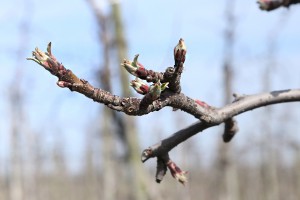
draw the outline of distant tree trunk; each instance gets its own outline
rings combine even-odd
[[[29,34],[30,22],[32,11],[32,1],[28,0],[24,4],[24,13],[19,25],[19,45],[16,56],[16,69],[15,76],[19,78],[17,82],[13,79],[12,87],[10,89],[10,96],[9,103],[11,107],[11,138],[10,151],[11,155],[10,180],[10,200],[21,200],[25,198],[25,194],[24,189],[28,189],[30,191],[30,195],[33,199],[35,190],[34,185],[34,180],[30,178],[31,180],[31,184],[27,185],[24,184],[23,176],[22,171],[23,171],[22,154],[21,137],[25,131],[23,129],[27,128],[24,121],[23,98],[24,98],[21,89],[21,84],[23,77],[23,70],[20,63],[22,63],[25,56],[25,52],[27,52],[26,47],[29,40]]]
[[[24,182],[24,195],[25,199],[32,200],[39,199],[39,192],[38,188],[39,184],[39,177],[41,170],[41,165],[42,159],[40,159],[40,137],[37,133],[30,129],[29,122],[23,121],[23,128],[22,130],[25,137],[25,141],[28,149],[26,157],[26,162],[24,162],[24,176],[23,174]],[[24,58],[27,53],[27,48],[30,38],[31,20],[34,13],[34,2],[31,0],[26,0],[23,4],[24,8],[24,12],[20,26],[20,41],[19,58],[19,62],[22,63]],[[27,119],[27,116],[22,116],[26,119]]]
[[[41,170],[41,159],[38,158],[40,157],[39,144],[37,143],[38,139],[38,135],[32,131],[27,129],[28,130],[24,130],[28,147],[28,149],[26,157],[27,158],[25,163],[24,164],[24,176],[23,174],[24,180],[24,193],[25,199],[32,200],[40,199],[39,198],[39,191],[38,189],[39,177]]]
[[[11,136],[10,141],[11,139],[10,150],[11,154],[10,181],[9,187],[10,189],[10,200],[21,200],[24,198],[23,191],[22,169],[21,152],[21,147],[22,149],[20,142],[21,141],[20,137],[21,129],[20,131],[22,120],[22,106],[20,90],[18,83],[15,87],[10,90],[10,100],[9,100],[11,107],[11,112],[12,116],[11,123],[12,128],[11,132]]]
[[[263,198],[267,200],[278,200],[280,196],[279,197],[277,166],[278,165],[276,153],[275,143],[276,137],[272,136],[272,132],[273,132],[271,124],[272,124],[273,112],[271,107],[266,107],[264,114],[265,119],[263,121],[261,131],[263,132],[261,140],[262,140],[261,147],[261,159],[262,163],[261,168],[261,172],[260,176],[262,180],[261,182],[263,190],[262,193],[264,195]],[[262,81],[263,91],[267,91],[271,88],[272,78],[272,72],[276,67],[276,63],[274,54],[276,49],[275,42],[275,38],[271,36],[269,43],[268,49],[269,53],[268,59],[268,63],[263,74]],[[270,123],[265,123],[266,120]]]
[[[104,114],[102,120],[103,118],[102,125],[103,125],[102,130],[102,138],[103,140],[102,145],[103,167],[102,176],[103,174],[103,199],[112,200],[116,199],[116,193],[118,189],[117,184],[117,179],[118,177],[116,175],[118,170],[115,165],[117,164],[114,159],[115,158],[116,158],[115,148],[116,144],[114,140],[114,137],[113,132],[111,129],[112,125],[110,124],[112,123],[111,116],[111,110],[108,110],[108,108],[104,108],[103,113]]]
[[[142,176],[140,172],[140,160],[137,153],[139,149],[135,124],[133,119],[106,108],[103,109],[102,128],[102,136],[103,173],[103,199],[116,199],[116,195],[122,195],[122,199],[126,196],[131,195],[130,199],[144,199],[141,180]],[[103,52],[103,66],[100,67],[99,80],[101,87],[108,91],[112,91],[110,64],[113,56],[109,53],[114,49],[116,50],[117,66],[127,57],[127,50],[123,30],[123,26],[121,18],[120,6],[118,2],[111,2],[111,17],[104,16],[102,9],[96,1],[92,0],[88,0],[89,3],[96,17],[98,28],[99,26],[99,37]],[[115,163],[116,155],[114,136],[113,132],[117,133],[123,145],[125,152],[124,150],[125,163],[118,164],[118,167],[114,167]],[[128,73],[123,68],[119,67],[121,90],[123,96],[132,96],[129,87]],[[120,171],[123,175],[116,177]],[[127,188],[131,188],[129,193]],[[112,27],[108,26],[112,23]]]
[[[115,166],[116,163],[114,159],[116,156],[115,144],[113,132],[114,127],[118,128],[115,123],[116,113],[112,111],[112,110],[108,108],[104,108],[101,122],[102,126],[101,134],[103,140],[102,145],[103,165],[103,199],[112,200],[116,199],[116,192],[118,188],[116,185],[117,179],[116,173],[117,169]],[[99,75],[99,84],[108,91],[112,91],[111,82],[110,61],[110,57],[109,53],[111,45],[111,43],[109,40],[108,24],[108,20],[105,16],[101,16],[101,22],[98,24],[101,26],[100,41],[102,42],[103,50],[103,67],[98,68],[100,72]]]
[[[130,175],[130,180],[132,184],[130,184],[131,190],[132,199],[140,200],[147,199],[146,195],[145,188],[147,188],[145,181],[143,180],[143,176],[144,176],[142,171],[140,158],[138,153],[139,151],[139,145],[135,121],[132,117],[123,115],[125,131],[125,135],[128,148],[128,160],[129,166],[128,170]],[[114,25],[115,33],[115,39],[117,47],[118,63],[122,62],[124,58],[127,58],[127,48],[125,39],[124,34],[124,27],[122,21],[120,4],[118,2],[114,2],[111,4],[112,8],[112,17]],[[130,90],[129,85],[128,73],[120,66],[121,84],[122,92],[122,96],[126,96],[128,97],[133,95]]]
[[[117,189],[116,184],[117,180],[116,171],[118,170],[115,166],[116,162],[113,160],[116,158],[115,141],[114,142],[113,128],[115,127],[119,129],[116,125],[115,121],[116,115],[112,110],[108,108],[104,108],[102,118],[102,140],[103,138],[102,146],[104,171],[103,172],[103,199],[112,200],[116,199],[116,193]],[[107,18],[103,18],[102,25],[102,31],[101,37],[103,45],[103,59],[104,61],[102,70],[99,77],[99,82],[102,86],[104,88],[108,91],[112,91],[111,82],[110,63],[110,59],[109,50],[111,44],[108,39],[107,22],[108,24]]]
[[[100,156],[95,157],[94,159],[95,151],[95,146],[98,145],[94,132],[94,128],[93,126],[92,130],[88,129],[88,133],[86,135],[85,151],[84,162],[83,176],[84,180],[84,190],[82,196],[83,199],[93,200],[100,199],[101,195],[104,191],[99,189],[99,188],[103,188],[100,184],[99,175],[98,171],[96,169],[96,160],[94,160]],[[96,155],[98,155],[98,152],[96,152]],[[102,137],[101,140],[102,142]]]
[[[220,186],[220,191],[218,199],[237,200],[240,198],[239,190],[238,177],[236,168],[233,158],[231,150],[232,147],[220,140],[218,147],[219,148],[217,162],[218,160],[218,171],[219,175],[217,179],[218,179]],[[235,38],[235,18],[234,14],[235,0],[228,0],[226,4],[225,16],[227,25],[224,34],[224,43],[225,41],[224,50],[223,75],[224,95],[224,104],[230,103],[232,100],[232,88],[234,76],[233,61],[234,48]]]
[[[299,191],[300,185],[300,149],[299,145],[297,145],[296,150],[295,162],[294,167],[292,170],[294,173],[292,174],[295,174],[294,179],[295,181],[293,182],[294,188],[294,196],[296,197],[295,199],[300,197],[300,189]],[[291,182],[290,184],[292,184]]]
[[[55,146],[52,153],[52,162],[54,166],[53,172],[50,179],[48,183],[50,186],[50,195],[51,193],[50,199],[57,200],[70,198],[70,195],[72,195],[70,191],[70,179],[68,175],[68,168],[66,164],[65,154],[63,149],[65,142],[63,139],[63,137],[59,137],[56,141]]]

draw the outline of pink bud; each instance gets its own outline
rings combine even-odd
[[[172,176],[178,181],[184,185],[187,181],[187,177],[185,175],[189,172],[181,170],[173,161],[169,160],[169,163],[168,161],[167,166],[170,171]]]
[[[180,62],[184,63],[185,61],[185,57],[187,50],[186,46],[185,45],[184,40],[182,38],[178,41],[180,42],[175,46],[174,50],[174,54],[175,66],[179,65]]]
[[[134,90],[140,94],[144,95],[148,93],[149,91],[149,86],[141,80],[137,78],[136,79],[131,81],[130,84],[134,89]]]

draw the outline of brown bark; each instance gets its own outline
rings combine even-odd
[[[122,116],[124,127],[124,135],[125,135],[128,152],[128,159],[127,161],[129,165],[130,175],[131,183],[130,186],[131,194],[131,198],[138,200],[147,199],[146,194],[144,178],[142,169],[140,165],[139,158],[136,153],[140,149],[139,145],[137,132],[136,128],[135,121],[132,117],[126,116]],[[117,52],[118,62],[121,63],[123,59],[127,57],[127,45],[126,43],[124,26],[122,21],[121,12],[121,7],[119,2],[112,2],[111,6],[112,12],[112,17],[114,25],[115,37]],[[123,96],[132,96],[129,86],[129,80],[128,75],[124,69],[120,67],[119,68],[122,92]]]

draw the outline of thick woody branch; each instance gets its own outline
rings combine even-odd
[[[144,162],[153,157],[157,157],[159,159],[164,157],[175,147],[189,138],[202,131],[213,126],[219,125],[224,122],[225,124],[224,141],[227,142],[231,140],[234,135],[238,130],[236,122],[233,117],[248,111],[258,108],[274,104],[289,102],[293,102],[300,101],[300,89],[293,90],[285,90],[275,91],[267,93],[258,94],[254,95],[240,96],[232,103],[227,105],[222,108],[216,109],[216,112],[212,113],[211,119],[216,119],[209,122],[201,121],[191,125],[186,128],[181,130],[177,132],[165,139],[156,144],[149,147],[142,152],[141,160]]]
[[[261,10],[271,11],[276,9],[280,7],[287,7],[287,8],[291,5],[295,4],[300,3],[300,0],[258,0],[257,3],[258,3]]]
[[[197,122],[188,127],[177,132],[167,138],[156,144],[150,147],[145,150],[146,154],[142,153],[142,161],[145,161],[151,157],[156,156],[164,155],[178,145],[194,135],[210,127],[218,125],[224,122],[232,124],[228,126],[229,130],[233,128],[234,122],[233,117],[248,111],[258,108],[274,104],[289,102],[295,102],[300,101],[300,89],[293,90],[286,90],[274,91],[269,93],[265,93],[245,96],[234,102],[225,106],[225,107],[217,109],[214,113],[217,116],[211,117],[217,121],[205,122]]]

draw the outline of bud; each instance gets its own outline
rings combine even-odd
[[[133,88],[134,90],[140,94],[144,95],[148,93],[149,91],[149,86],[140,79],[139,78],[135,78],[137,79],[131,81],[130,84]]]
[[[133,61],[132,61],[125,59],[124,60],[122,64],[120,65],[122,66],[131,74],[135,76],[138,76],[137,71],[143,69],[144,69],[143,65],[138,62],[138,58],[139,54],[138,54],[136,55],[135,56]]]
[[[64,81],[59,81],[56,83],[59,87],[64,88],[72,86],[72,84]]]
[[[178,181],[184,185],[187,181],[187,177],[185,175],[189,172],[181,170],[173,161],[169,160],[169,162],[167,164],[168,169],[169,169],[172,176]]]
[[[32,60],[44,67],[44,68],[52,73],[56,74],[59,70],[64,71],[66,70],[62,64],[58,62],[57,62],[56,58],[52,55],[51,50],[51,42],[50,42],[47,47],[47,52],[44,52],[39,49],[36,46],[35,51],[32,52],[32,57],[26,59],[28,60]]]
[[[165,82],[167,83],[162,83],[161,86],[161,91],[164,91],[167,87],[168,89],[168,86],[169,82]]]
[[[182,38],[178,41],[180,42],[175,46],[174,51],[174,57],[175,63],[175,67],[179,65],[179,63],[183,62],[184,64],[185,60],[185,56],[187,51],[187,49],[185,45],[184,40]]]
[[[151,95],[153,100],[158,99],[162,91],[163,91],[167,88],[169,83],[168,82],[161,84],[160,81],[160,79],[158,82],[150,86],[150,88],[149,92]]]
[[[32,60],[39,64],[43,66],[48,66],[47,59],[50,58],[48,54],[42,51],[37,47],[36,46],[35,51],[32,52],[32,57],[26,59],[28,60]]]

